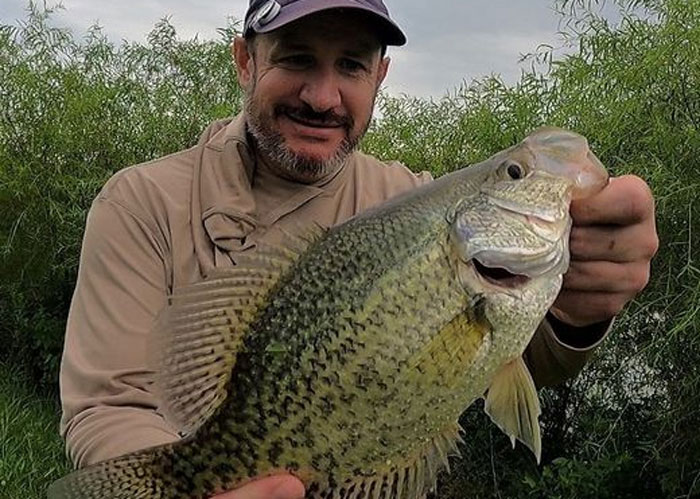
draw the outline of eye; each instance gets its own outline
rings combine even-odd
[[[342,59],[339,63],[340,67],[345,71],[353,73],[359,71],[364,70],[364,65],[356,60],[350,59]]]
[[[510,178],[514,180],[518,180],[524,178],[525,174],[523,167],[519,164],[514,162],[506,163],[506,170]]]
[[[310,66],[313,62],[313,58],[311,56],[303,54],[298,54],[294,55],[287,56],[281,59],[282,63],[290,67],[296,67],[298,68]]]

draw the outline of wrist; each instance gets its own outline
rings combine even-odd
[[[574,326],[566,323],[557,318],[554,314],[548,311],[546,318],[557,341],[567,347],[576,350],[587,350],[596,347],[605,337],[609,331],[614,318],[609,319],[585,326]]]

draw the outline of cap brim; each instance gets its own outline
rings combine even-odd
[[[325,10],[340,8],[344,8],[360,10],[366,12],[375,16],[382,26],[383,30],[380,34],[381,40],[386,45],[400,46],[406,44],[406,38],[403,32],[388,16],[382,13],[358,3],[357,0],[298,0],[287,5],[282,6],[276,17],[264,25],[249,28],[258,33],[266,33],[274,30],[308,15]]]

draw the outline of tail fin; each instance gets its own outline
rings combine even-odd
[[[156,462],[162,453],[163,447],[140,452],[101,462],[74,472],[58,480],[50,486],[47,493],[49,499],[139,499],[163,497],[164,487],[163,477],[158,476]]]

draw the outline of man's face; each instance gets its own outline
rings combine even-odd
[[[339,168],[364,134],[369,124],[377,91],[386,74],[389,60],[381,57],[381,46],[365,15],[355,11],[328,10],[308,16],[270,33],[257,35],[252,47],[242,39],[237,39],[234,48],[240,83],[246,92],[246,114],[248,126],[264,159],[285,176],[299,181],[312,182]]]

